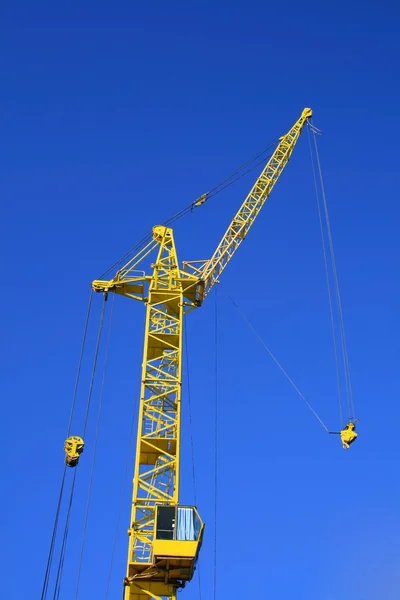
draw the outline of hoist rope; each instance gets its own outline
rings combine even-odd
[[[116,548],[122,512],[123,506],[123,501],[129,464],[130,460],[133,435],[135,425],[138,412],[138,404],[139,400],[141,367],[139,369],[138,380],[136,388],[136,392],[134,397],[132,417],[131,422],[127,448],[125,462],[124,472],[120,496],[119,505],[116,524],[110,560],[110,562],[105,595],[105,600],[109,599],[108,598],[111,581],[112,572]]]
[[[331,229],[324,184],[318,149],[315,132],[313,132],[314,142],[315,149],[319,174],[327,228],[330,250],[332,259],[332,268],[333,272],[339,317],[343,356],[348,400],[349,417],[354,419],[354,401],[352,395],[352,387],[350,374],[346,338],[345,334],[343,313],[337,271],[336,262],[333,244]]]
[[[83,431],[83,437],[85,436],[88,420],[94,383],[95,379],[96,370],[101,338],[103,326],[104,318],[106,303],[106,295],[104,299],[101,313],[97,339],[96,344],[94,359],[93,363],[88,395],[85,415]]]
[[[188,350],[187,329],[187,325],[184,328],[184,333],[186,365],[186,373],[188,396],[189,430],[190,436],[191,452],[192,474],[193,487],[194,499],[194,503],[197,507],[197,492],[196,487],[195,464],[193,432],[192,413],[191,392],[190,380],[189,357]]]
[[[53,600],[58,600],[60,593],[68,536],[75,486],[77,472],[75,467],[71,486],[70,495],[64,529],[58,564],[55,584],[53,592]],[[59,518],[63,495],[66,472],[66,465],[64,465],[63,477],[60,492],[52,538],[42,594],[41,600],[46,600],[50,575]],[[89,304],[86,318],[78,368],[70,414],[68,426],[68,435],[69,435],[71,427],[75,406],[86,340],[92,301],[92,292],[89,299]],[[86,410],[83,432],[83,436],[85,435],[91,399],[100,341],[104,315],[104,303],[100,319],[100,323],[91,381]]]
[[[249,320],[243,312],[232,298],[231,296],[228,296],[234,306],[238,312],[242,317],[258,339],[264,348],[265,349],[284,375],[312,413],[319,422],[324,429],[329,433],[329,429],[328,428],[317,413],[298,388],[279,362],[272,352],[255,329]]]
[[[340,425],[343,426],[343,413],[341,387],[338,351],[335,332],[335,325],[333,307],[331,286],[330,283],[329,271],[326,247],[321,209],[318,188],[311,143],[311,131],[308,127],[308,137],[311,161],[318,213],[321,238],[323,253],[326,280],[329,306],[331,327],[334,353],[335,365],[336,379],[338,398],[340,421]]]
[[[110,315],[104,360],[103,370],[98,408],[94,442],[91,467],[89,479],[88,493],[84,519],[84,523],[82,536],[77,579],[75,594],[75,600],[78,598],[81,574],[86,534],[90,505],[93,480],[96,458],[99,433],[104,394],[105,383],[107,367],[112,322],[113,310],[115,297],[113,294],[113,299],[111,305]],[[85,430],[86,428],[87,420],[94,379],[96,370],[97,361],[100,345],[107,297],[104,298],[97,341],[96,349],[89,395],[87,412],[85,420]]]
[[[83,358],[86,341],[91,309],[93,294],[93,290],[91,290],[85,323],[84,330],[77,372],[74,389],[69,421],[68,423],[67,438],[70,436],[71,427],[73,418],[76,401],[77,393],[78,389]]]
[[[276,146],[277,140],[273,140],[263,151],[259,152],[222,180],[205,194],[207,200],[213,197],[234,183],[270,158],[270,155],[264,157],[258,162],[242,173],[246,167],[268,152],[272,147]],[[145,246],[152,238],[152,233],[149,232],[138,242],[132,247],[105,272],[101,275],[99,279],[104,279],[119,266],[123,264],[126,260]],[[171,225],[175,222],[193,211],[196,206],[197,199],[162,223],[163,226],[167,227]]]
[[[52,565],[59,521],[65,483],[67,467],[64,465],[62,478],[53,529],[50,547],[48,557],[43,587],[42,589],[41,600],[45,600],[47,597]],[[91,291],[89,298],[88,307],[86,315],[83,335],[80,354],[72,399],[66,437],[70,436],[71,429],[75,408],[85,347],[93,297],[93,291]],[[69,521],[70,514],[75,481],[76,472],[75,472],[71,489],[69,505],[67,516],[64,528],[63,539],[59,560],[53,598],[55,594],[59,595],[65,553],[66,541],[68,535]]]
[[[67,515],[66,519],[64,532],[60,554],[56,580],[54,589],[53,600],[59,600],[65,557],[71,516],[75,485],[77,471],[74,468],[74,473],[70,493],[70,497],[68,505]]]
[[[217,588],[217,533],[218,483],[218,365],[218,300],[217,287],[215,287],[215,305],[214,303],[215,319],[214,325],[215,331],[214,350],[215,368],[214,372],[215,382],[214,433],[214,556],[213,567],[214,571],[213,584],[214,588],[213,593],[214,600],[216,600]]]
[[[57,532],[61,506],[65,481],[66,471],[66,465],[64,465],[63,474],[61,483],[55,518],[54,522],[53,529],[48,557],[47,562],[44,580],[41,596],[41,600],[45,600],[47,596],[48,587],[50,578],[51,570],[52,563]]]
[[[191,392],[190,379],[189,356],[188,348],[187,329],[187,325],[185,325],[184,330],[185,353],[186,355],[186,368],[187,388],[188,392],[189,424],[189,429],[191,449],[192,473],[193,485],[194,501],[194,505],[197,506],[196,474],[195,465],[194,440],[193,432],[192,411]],[[201,600],[202,596],[201,585],[201,579],[200,564],[197,565],[198,580],[199,600]]]
[[[355,416],[355,411],[351,380],[347,347],[340,291],[337,272],[336,260],[333,246],[333,242],[329,214],[321,165],[316,137],[316,131],[313,127],[312,132],[321,190],[328,241],[329,245],[330,257],[336,300],[339,322],[339,328],[342,351],[342,356],[348,408],[348,417],[353,420]],[[317,201],[319,206],[319,197],[317,192]],[[313,172],[314,170],[314,164],[312,160]]]

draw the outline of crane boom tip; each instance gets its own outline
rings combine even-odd
[[[311,117],[313,113],[311,108],[305,108],[302,113],[302,117],[307,118],[307,119]]]

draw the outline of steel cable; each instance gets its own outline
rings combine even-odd
[[[196,474],[195,465],[194,440],[193,431],[192,412],[191,391],[190,380],[189,357],[188,347],[187,332],[187,325],[184,328],[185,351],[186,357],[186,371],[187,383],[188,397],[189,419],[189,425],[190,439],[191,449],[192,471],[193,486],[194,496],[194,505],[197,506]],[[200,565],[198,564],[197,568],[198,576],[198,580],[199,600],[202,600],[201,578]]]
[[[313,414],[319,422],[324,429],[329,433],[329,430],[325,424],[301,392],[268,347],[263,340],[249,320],[242,311],[236,303],[231,296],[228,296],[230,300],[238,312],[242,317],[258,339],[262,345],[274,361],[281,371],[285,376],[309,409]]]
[[[74,389],[69,421],[68,423],[67,438],[69,437],[75,408],[76,400],[80,377],[81,369],[83,361],[83,357],[86,343],[87,334],[90,317],[91,309],[93,294],[93,289],[90,294],[88,307],[85,321],[84,332],[81,347],[80,355],[77,372]]]
[[[337,346],[335,330],[335,325],[330,278],[324,232],[321,208],[316,175],[312,150],[310,128],[307,128],[311,161],[318,213],[321,238],[323,253],[327,290],[329,305],[331,327],[334,353],[336,378],[338,398],[340,421],[340,425],[343,426],[343,410],[341,389],[340,374],[338,351]]]
[[[85,436],[88,420],[94,383],[97,365],[99,351],[105,313],[106,301],[107,296],[105,295],[101,313],[97,339],[94,358],[91,377],[86,408],[83,431],[83,437]]]
[[[261,164],[269,160],[270,156],[265,157],[247,170],[241,173],[245,168],[276,145],[277,140],[273,140],[265,149],[258,153],[222,180],[205,194],[207,200],[213,197],[240,179]],[[139,252],[152,238],[152,233],[149,232],[138,242],[132,247],[117,261],[101,275],[99,279],[104,279],[135,252]],[[162,225],[167,227],[193,211],[196,206],[197,199],[195,200],[162,223]],[[235,175],[238,175],[234,180]]]
[[[91,468],[89,479],[89,483],[87,500],[85,512],[84,523],[81,545],[75,594],[75,599],[78,599],[83,557],[90,505],[93,480],[96,458],[99,432],[104,393],[105,382],[107,367],[109,347],[111,332],[112,319],[115,295],[113,299],[111,307],[109,325],[105,353],[101,386],[95,434]],[[105,309],[107,298],[105,295],[103,304],[101,316],[94,361],[88,401],[84,429],[86,430],[87,420],[95,375],[103,325]]]
[[[61,508],[65,482],[66,472],[66,465],[64,465],[62,479],[57,506],[50,547],[47,562],[44,580],[41,597],[41,600],[45,600],[47,596],[50,578],[55,545]],[[69,437],[75,408],[84,353],[91,310],[93,291],[90,294],[87,312],[86,316],[80,354],[74,388],[68,424],[67,431],[67,437]],[[63,541],[65,537],[65,529],[64,527]],[[59,564],[60,569],[61,557],[60,555]]]
[[[333,277],[335,289],[337,307],[339,319],[339,327],[342,349],[342,353],[348,405],[348,415],[350,419],[354,419],[354,403],[350,373],[348,354],[343,315],[340,291],[338,279],[336,262],[333,244],[330,221],[324,183],[320,161],[318,147],[316,139],[316,133],[312,129],[316,157],[320,182],[321,191],[323,202],[326,226],[329,244],[330,253]]]
[[[68,537],[74,493],[76,477],[77,472],[75,468],[74,471],[73,480],[71,488],[66,520],[63,538],[58,567],[57,574],[53,596],[53,600],[59,600],[61,588],[62,578]]]
[[[106,600],[108,599],[112,573],[113,565],[117,542],[122,511],[123,501],[129,462],[130,452],[133,436],[134,427],[135,425],[138,412],[138,408],[140,385],[140,381],[141,367],[139,367],[138,381],[136,389],[136,393],[134,397],[133,410],[128,441],[123,478],[119,503],[119,507],[118,511],[114,537],[111,554],[109,571],[106,588],[105,599]]]
[[[213,594],[214,600],[216,600],[217,588],[217,511],[218,505],[217,501],[218,497],[218,300],[217,287],[215,287],[215,303],[214,307],[215,313],[214,326],[215,330],[214,349],[215,366],[214,373],[215,378],[214,421],[214,555],[213,566],[214,572],[213,583],[214,587]]]
[[[62,500],[66,473],[66,465],[64,465],[62,480],[61,482],[59,495],[53,529],[50,546],[47,563],[43,586],[41,596],[41,600],[45,600],[47,596],[48,587],[50,578],[52,562],[53,558],[55,543],[57,534],[58,524]]]

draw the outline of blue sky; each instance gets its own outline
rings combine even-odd
[[[18,2],[1,8],[1,199],[0,243],[3,260],[2,386],[3,412],[0,427],[3,450],[1,496],[4,598],[18,600],[22,584],[39,598],[63,463],[63,448],[90,283],[151,228],[188,204],[293,125],[305,105],[314,108],[314,123],[324,131],[319,143],[336,252],[360,438],[346,454],[336,438],[325,434],[226,298],[231,294],[330,428],[338,428],[334,366],[318,219],[306,136],[302,135],[291,161],[245,243],[227,269],[218,291],[218,401],[219,409],[217,569],[217,600],[255,597],[306,600],[334,600],[350,588],[354,600],[397,600],[400,583],[398,443],[399,397],[398,171],[399,9],[395,2],[280,3],[273,6],[260,2],[133,3],[116,1],[112,3],[70,2],[66,4]],[[117,297],[79,598],[104,598],[141,359],[144,307]],[[198,504],[207,526],[200,564],[203,600],[213,597],[213,518],[214,326],[215,301],[212,297],[187,319]],[[209,256],[252,183],[252,174],[176,225],[175,236],[181,261]],[[96,385],[85,451],[79,472],[61,600],[73,597],[99,393]],[[125,568],[131,485],[128,476],[109,598],[119,597]],[[182,503],[193,502],[187,404],[183,403]],[[96,296],[78,403],[83,410],[101,298]],[[199,599],[196,581],[181,594],[182,600]]]

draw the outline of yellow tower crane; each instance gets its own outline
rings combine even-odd
[[[180,268],[171,227],[159,226],[153,228],[152,240],[109,281],[97,280],[92,283],[93,291],[105,293],[113,292],[146,303],[146,318],[140,402],[127,569],[125,580],[125,600],[176,599],[177,590],[192,578],[201,545],[204,526],[196,507],[179,505],[180,436],[182,372],[182,332],[184,315],[201,305],[250,229],[289,160],[303,127],[312,114],[311,109],[306,108],[288,133],[280,138],[278,146],[234,217],[211,258],[205,261],[184,262]],[[158,251],[151,275],[145,275],[137,266],[154,251]],[[83,440],[75,440],[70,450],[76,463],[83,446]],[[208,199],[206,194],[195,203],[200,205]]]

